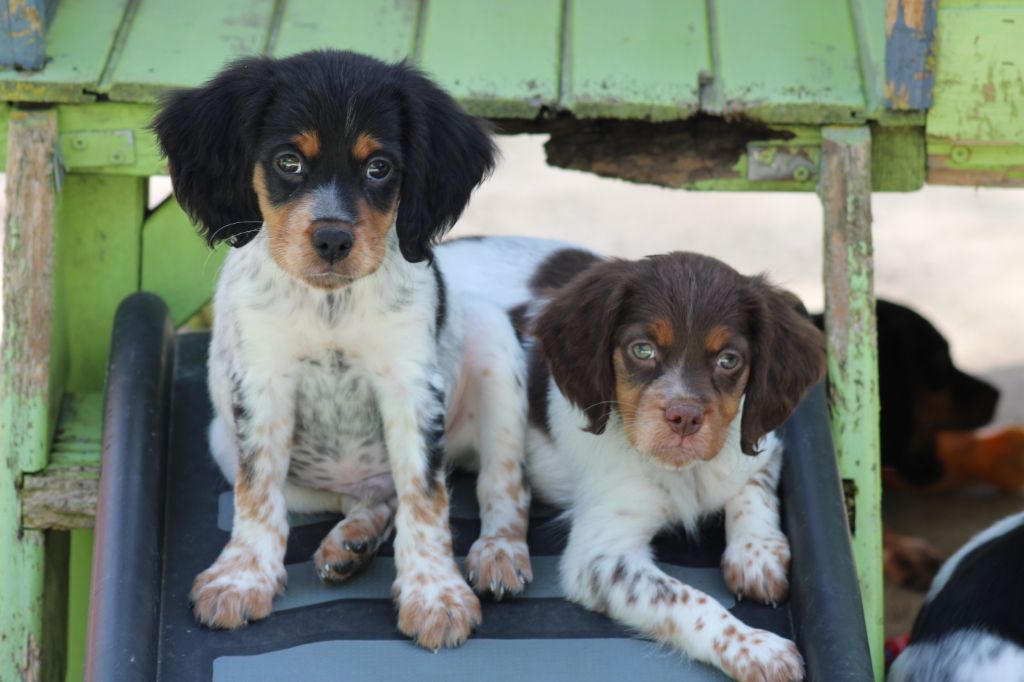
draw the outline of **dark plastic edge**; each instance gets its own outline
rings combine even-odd
[[[167,306],[157,295],[136,292],[124,300],[116,312],[106,378],[101,471],[96,521],[85,668],[86,682],[156,680],[164,498],[174,333]]]
[[[824,383],[819,383],[806,397],[780,431],[785,447],[782,481],[784,514],[792,552],[790,604],[797,644],[805,659],[808,680],[861,682],[874,679],[860,593],[848,530],[844,501],[832,438]]]

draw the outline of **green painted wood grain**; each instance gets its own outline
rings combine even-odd
[[[138,290],[145,183],[143,178],[135,177],[70,174],[65,176],[57,212],[58,236],[58,296],[64,303],[67,334],[69,339],[67,389],[73,391],[94,391],[102,388],[115,309],[125,296]]]
[[[417,49],[422,67],[472,112],[480,116],[533,118],[542,107],[554,104],[558,97],[561,42],[561,3],[550,0],[520,0],[516,2],[501,0],[429,0]]]
[[[166,162],[162,157],[154,135],[149,127],[156,110],[153,104],[102,102],[73,105],[62,105],[58,107],[61,143],[80,132],[93,133],[108,131],[132,131],[135,163],[119,165],[79,167],[69,166],[70,172],[109,175],[125,175],[146,176],[167,174]],[[64,162],[74,161],[72,157]]]
[[[92,556],[94,531],[90,529],[78,529],[70,531],[70,546],[68,588],[68,605],[67,658],[68,662],[65,682],[82,682],[84,671],[85,646],[87,633],[88,610],[92,570]]]
[[[272,52],[274,56],[281,57],[312,49],[330,48],[351,50],[371,55],[387,61],[397,61],[413,55],[420,4],[419,0],[395,0],[388,2],[367,2],[363,0],[304,0],[285,4]]]
[[[856,122],[864,117],[865,109],[856,36],[847,0],[778,0],[774,2],[749,2],[745,0],[714,0],[713,7],[717,46],[714,89],[718,100],[712,113],[743,113],[762,120],[791,123]]]
[[[567,18],[569,33],[566,78],[562,84],[562,103],[580,117],[648,118],[655,120],[686,118],[700,107],[700,79],[711,75],[711,59],[705,3],[670,0],[642,0],[626,3],[615,0],[587,0],[571,3]]]
[[[936,59],[934,102],[927,119],[927,134],[934,137],[965,141],[1013,143],[1024,143],[1024,88],[1020,87],[1024,79],[1024,3],[1004,0],[983,4],[941,2],[939,8],[935,51]]]
[[[824,236],[825,329],[828,345],[828,382],[832,424],[841,477],[854,483],[852,540],[876,680],[884,679],[883,614],[883,586],[881,544],[881,486],[877,342],[871,225],[871,138],[868,126],[852,127],[827,127],[822,130],[822,159],[820,192],[823,204]]]
[[[159,206],[146,221],[143,231],[142,254],[142,289],[160,295],[167,302],[175,326],[184,324],[210,300],[220,267],[230,247],[223,243],[211,251],[176,201],[171,198]]]
[[[262,54],[269,34],[274,6],[273,0],[225,0],[214,2],[210,0],[141,0],[123,48],[115,55],[116,63],[110,83],[100,86],[114,101],[151,102],[162,92],[171,87],[194,86],[210,78],[227,62],[239,56]]]
[[[4,328],[0,336],[0,548],[0,680],[36,679],[40,672],[40,647],[45,643],[42,623],[45,543],[44,533],[21,528],[20,484],[23,473],[38,471],[46,465],[51,437],[53,393],[61,391],[60,380],[52,375],[49,357],[51,352],[53,271],[53,208],[54,198],[52,152],[56,141],[57,115],[51,110],[12,113],[9,123],[9,160],[0,275],[3,279],[2,298]]]
[[[38,72],[0,71],[0,98],[7,100],[47,102],[86,101],[93,100],[117,32],[130,0],[61,0],[46,34],[46,52],[48,61],[44,69]]]

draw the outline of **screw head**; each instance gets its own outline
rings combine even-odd
[[[811,172],[809,168],[805,166],[799,166],[794,169],[793,174],[793,179],[799,182],[805,182],[809,180],[811,176]]]
[[[71,143],[72,147],[77,150],[84,150],[87,146],[87,142],[85,138],[79,137],[73,138]]]
[[[110,157],[111,162],[115,164],[121,164],[124,160],[124,155],[120,152],[113,152]]]
[[[957,145],[952,148],[951,153],[951,159],[957,163],[966,163],[970,158],[970,150],[964,146]]]

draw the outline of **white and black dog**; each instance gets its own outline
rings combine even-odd
[[[527,442],[528,471],[537,497],[566,508],[572,529],[561,565],[562,586],[569,598],[743,680],[802,680],[803,662],[794,644],[773,634],[749,627],[708,596],[659,570],[649,546],[656,533],[672,525],[694,530],[701,518],[724,510],[727,546],[721,562],[726,583],[736,593],[768,604],[788,598],[789,543],[780,529],[776,488],[781,468],[782,444],[772,433],[792,412],[807,390],[824,376],[824,337],[799,311],[796,298],[757,277],[745,277],[718,260],[690,253],[674,253],[633,261],[602,258],[562,243],[501,238],[457,241],[440,247],[438,255],[455,291],[485,295],[510,312],[529,352],[530,419]]]
[[[957,551],[942,567],[934,580],[915,622],[909,645],[893,662],[888,679],[892,682],[1024,682],[1024,512],[998,522],[977,535]]]
[[[208,383],[215,411],[209,442],[225,476],[235,485],[235,516],[230,540],[212,566],[196,578],[191,595],[197,620],[212,627],[232,628],[269,615],[273,597],[284,588],[287,509],[340,511],[346,516],[323,541],[314,559],[321,578],[341,582],[363,566],[395,527],[395,588],[399,629],[430,649],[462,643],[480,618],[480,605],[453,559],[443,463],[476,452],[482,529],[466,560],[471,583],[497,597],[521,591],[532,577],[525,536],[530,498],[522,473],[526,413],[524,358],[505,310],[468,293],[453,298],[431,256],[431,245],[457,220],[475,187],[493,167],[495,150],[486,128],[416,70],[347,52],[323,51],[283,59],[251,58],[234,63],[202,87],[170,93],[153,125],[168,160],[177,200],[201,226],[207,241],[233,243],[217,285]]]

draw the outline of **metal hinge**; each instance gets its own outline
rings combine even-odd
[[[70,170],[77,168],[90,168],[108,166],[130,165],[135,163],[134,133],[131,129],[106,131],[83,131],[61,134],[59,138],[60,157],[64,168]]]
[[[747,145],[747,179],[751,181],[785,181],[810,182],[817,180],[820,151],[819,147],[804,145],[791,146],[760,142],[754,142]]]

